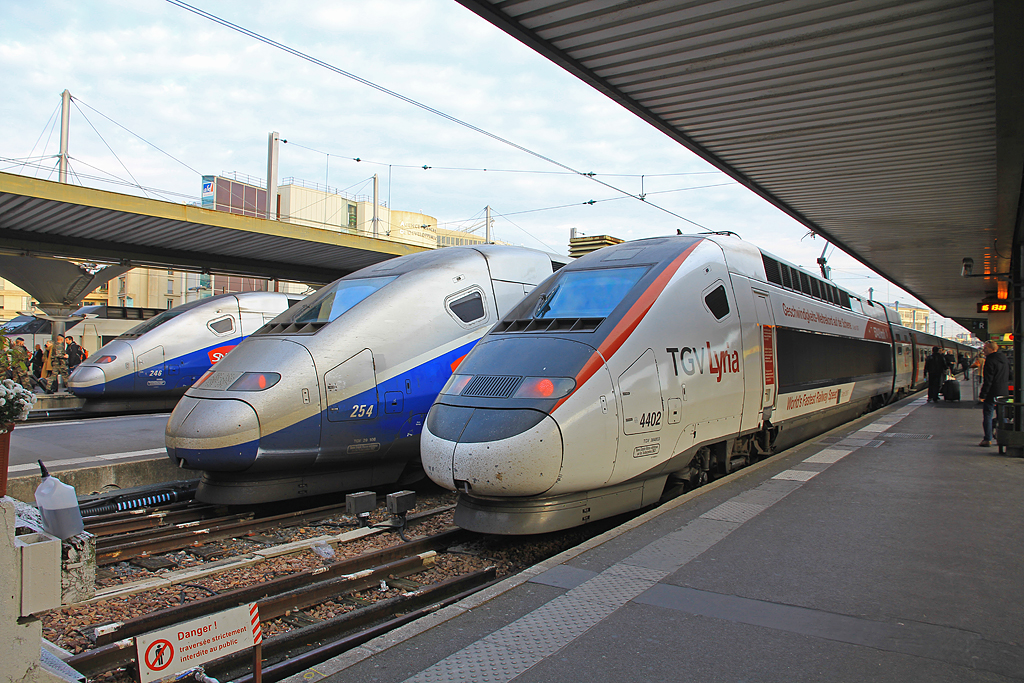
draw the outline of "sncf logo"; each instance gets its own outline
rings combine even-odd
[[[704,347],[665,348],[672,356],[675,377],[679,375],[680,368],[685,375],[703,374],[707,372],[716,376],[716,381],[721,382],[723,374],[736,373],[740,372],[739,356],[737,351],[726,348],[722,350],[713,350],[707,341]]]
[[[223,346],[208,351],[208,354],[211,364],[215,364],[230,352],[237,345],[229,345]]]

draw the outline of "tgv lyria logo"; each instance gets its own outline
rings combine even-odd
[[[667,352],[671,354],[675,376],[679,376],[680,368],[685,375],[703,374],[707,372],[716,376],[716,381],[721,382],[723,374],[739,373],[739,355],[737,351],[729,349],[728,344],[724,349],[716,351],[712,349],[709,342],[705,342],[705,347],[698,347],[666,348]]]

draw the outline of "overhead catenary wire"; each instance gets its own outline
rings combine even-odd
[[[142,190],[144,194],[148,194],[124,163],[96,128],[78,105],[79,104],[71,97],[71,102],[75,105],[82,117],[89,125],[125,171],[133,181],[136,187]]]
[[[174,156],[162,149],[158,146],[134,132],[124,126],[76,97],[72,96],[71,100],[85,107],[96,113],[158,151],[198,175],[203,176],[200,172]]]
[[[577,175],[587,178],[610,189],[648,204],[654,208],[674,216],[704,230],[708,228],[664,207],[645,201],[644,198],[599,179],[592,173],[582,172],[567,165],[451,115],[328,63],[201,9],[180,0],[166,0],[171,4],[258,41],[333,72],[459,125],[541,160],[552,164]]]

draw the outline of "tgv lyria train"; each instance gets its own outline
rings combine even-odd
[[[87,409],[100,405],[104,408],[138,408],[172,407],[189,386],[247,336],[284,311],[302,297],[272,292],[248,292],[217,295],[171,308],[137,325],[93,353],[70,374],[68,384],[69,390],[77,396],[87,399]]]
[[[727,234],[649,239],[607,247],[583,257],[560,270],[509,312],[466,357],[431,408],[421,438],[422,467],[434,482],[460,492],[454,521],[467,530],[521,535],[561,529],[653,504],[669,492],[705,482],[710,471],[728,472],[760,456],[822,432],[923,383],[923,359],[940,340],[900,326],[897,314],[781,261]]]
[[[518,247],[488,245],[473,247],[453,247],[401,257],[360,270],[323,288],[254,333],[187,391],[170,416],[166,432],[167,453],[180,467],[203,471],[197,494],[198,500],[229,504],[251,503],[410,481],[422,477],[418,454],[419,436],[428,408],[463,356],[503,314],[554,270],[552,259],[542,252]]]

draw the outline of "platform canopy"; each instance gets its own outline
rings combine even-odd
[[[117,263],[123,266],[159,266],[312,283],[326,283],[369,265],[397,256],[423,251],[421,247],[272,220],[244,216],[20,176],[0,172],[0,252],[24,255],[55,256]]]
[[[945,316],[965,321],[976,317],[976,303],[998,290],[995,278],[961,278],[962,260],[972,258],[975,273],[1008,271],[1012,244],[1019,240],[1024,140],[1024,4],[1018,0],[684,0],[457,0],[604,93]]]

